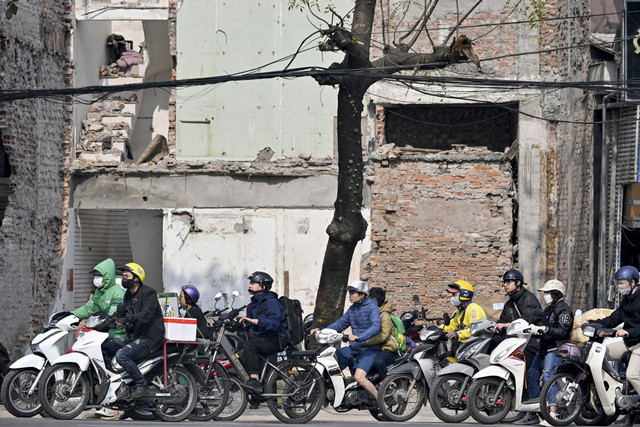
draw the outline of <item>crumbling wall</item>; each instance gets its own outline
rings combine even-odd
[[[41,327],[58,291],[62,251],[65,238],[71,111],[70,98],[60,99],[28,99],[0,104],[1,130],[2,138],[11,166],[9,203],[0,230],[0,299],[2,326],[0,340],[12,350],[15,357]],[[55,0],[20,0],[18,13],[9,20],[2,18],[0,26],[0,85],[4,90],[36,88],[41,89],[63,88],[69,83],[70,73],[67,48],[70,2]]]
[[[417,294],[433,316],[452,309],[445,289],[447,284],[458,279],[469,280],[475,287],[476,295],[491,296],[499,289],[499,277],[511,267],[513,222],[512,211],[514,194],[510,164],[503,154],[483,150],[467,149],[433,154],[417,155],[395,150],[384,155],[375,154],[372,194],[371,229],[372,248],[362,271],[370,286],[380,286],[387,290],[387,297],[400,312],[412,308],[411,295]]]

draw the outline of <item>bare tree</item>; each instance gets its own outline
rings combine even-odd
[[[361,142],[361,117],[365,93],[372,84],[401,70],[443,68],[451,64],[471,60],[478,66],[479,62],[473,51],[470,39],[463,35],[454,36],[458,31],[460,25],[483,0],[477,0],[463,16],[458,13],[457,23],[440,45],[435,45],[428,32],[427,24],[440,0],[424,0],[420,5],[422,9],[420,16],[412,25],[408,25],[403,35],[396,40],[386,42],[398,33],[391,34],[389,23],[392,14],[388,13],[389,1],[381,0],[382,34],[383,43],[382,56],[371,60],[372,31],[378,3],[374,0],[354,0],[353,16],[351,29],[345,28],[343,19],[333,12],[340,22],[336,25],[323,21],[326,27],[320,30],[325,39],[320,49],[345,52],[343,62],[331,64],[330,70],[336,71],[330,75],[316,78],[319,84],[339,86],[337,117],[338,157],[338,188],[333,219],[327,229],[329,238],[324,258],[314,314],[314,325],[323,328],[343,314],[346,289],[353,254],[357,243],[366,236],[367,223],[361,214],[364,165]],[[430,39],[432,51],[428,53],[414,52],[414,46],[421,36]],[[313,13],[314,5],[317,11],[317,0],[311,6],[308,0],[291,0],[290,4],[296,7],[305,6]],[[411,2],[407,1],[403,7],[408,8]]]

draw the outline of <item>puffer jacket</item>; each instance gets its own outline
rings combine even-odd
[[[95,289],[93,298],[85,304],[71,313],[82,320],[87,318],[96,313],[101,311],[111,315],[116,311],[118,304],[122,303],[125,291],[115,281],[115,264],[113,260],[109,258],[94,266],[94,270],[101,272],[103,279],[103,286]],[[109,329],[109,339],[124,337],[126,332],[124,327]]]
[[[509,297],[509,299],[505,304],[498,323],[509,323],[519,318],[523,319],[530,323],[539,313],[542,309],[540,304],[535,295],[523,287]]]
[[[269,291],[257,294],[251,298],[251,303],[247,306],[246,313],[246,318],[258,319],[258,323],[250,328],[250,333],[256,336],[265,335],[277,335],[284,339],[287,337],[287,323],[286,314],[282,306],[278,300],[278,295],[274,292]]]
[[[350,326],[353,334],[360,339],[356,342],[350,342],[350,346],[354,352],[360,352],[366,345],[366,341],[381,331],[381,323],[379,309],[375,300],[366,297],[359,303],[352,304],[344,315],[326,328],[333,329],[339,332],[343,331]],[[378,344],[368,347],[373,349],[380,348]]]
[[[394,338],[394,327],[393,322],[391,319],[391,313],[393,310],[393,306],[391,303],[387,303],[379,308],[381,323],[381,330],[374,336],[366,341],[366,345],[369,346],[380,344],[382,350],[388,350],[394,352],[398,352],[398,346]]]

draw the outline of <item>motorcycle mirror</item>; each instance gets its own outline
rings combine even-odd
[[[215,300],[216,302],[222,298],[222,294],[223,293],[219,292],[215,295]]]
[[[240,293],[236,290],[235,289],[232,293],[232,295],[233,299],[231,303],[231,307],[233,308],[234,303],[236,300],[240,295]]]
[[[451,318],[449,314],[448,313],[444,313],[443,315],[444,321],[444,325],[447,326],[450,324]]]
[[[420,299],[418,295],[413,295],[412,298],[415,305],[418,305],[420,301]]]

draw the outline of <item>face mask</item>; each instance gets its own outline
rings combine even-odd
[[[553,302],[553,298],[550,293],[543,293],[543,298],[546,303],[549,304]]]
[[[460,306],[462,302],[458,296],[454,296],[456,297],[451,297],[451,304],[456,307]]]
[[[103,285],[104,284],[102,276],[97,276],[96,274],[93,279],[93,283],[96,288],[101,288]]]
[[[630,291],[627,287],[627,285],[618,285],[618,289],[620,294],[624,296],[624,295],[628,295],[630,292]]]
[[[135,279],[129,279],[123,278],[122,281],[122,287],[125,289],[129,289],[134,285],[135,281]]]

